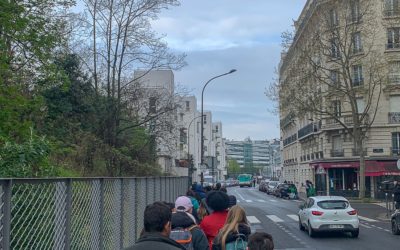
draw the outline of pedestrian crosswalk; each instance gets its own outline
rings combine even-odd
[[[299,218],[297,214],[288,214],[281,216],[283,215],[266,214],[265,216],[271,221],[275,223],[281,223],[298,222],[299,220]],[[258,218],[255,216],[247,216],[247,221],[248,219],[249,223],[254,224],[261,223],[259,218]],[[361,216],[359,216],[360,222],[364,221],[369,222],[378,222],[380,221],[369,218]],[[366,228],[372,228],[367,225]]]

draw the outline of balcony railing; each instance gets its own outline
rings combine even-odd
[[[388,83],[391,84],[400,84],[400,75],[398,74],[389,74],[388,77]]]
[[[360,156],[360,154],[359,150],[353,148],[352,151],[353,156]],[[363,155],[366,156],[367,154],[367,149],[363,149]]]
[[[396,8],[398,9],[385,9],[384,12],[384,16],[387,17],[400,16],[400,8]]]
[[[395,124],[400,123],[400,112],[390,112],[388,115],[390,125],[391,124]]]
[[[330,117],[331,118],[326,118],[324,128],[333,128],[340,127],[342,126],[337,119]],[[354,124],[353,115],[346,115],[338,118],[339,120],[347,126],[353,126]],[[368,113],[364,118],[362,122],[362,125],[365,125],[369,123],[369,118]]]
[[[344,157],[344,149],[333,149],[335,150],[331,150],[331,157]]]
[[[392,156],[400,156],[400,148],[391,148]]]
[[[301,128],[298,132],[298,137],[299,139],[318,131],[320,127],[318,123],[311,123]]]
[[[396,49],[400,49],[400,43],[396,42],[398,43],[388,43],[386,44],[386,48],[387,50]]]

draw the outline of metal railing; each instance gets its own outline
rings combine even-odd
[[[149,177],[147,178],[89,178],[45,179],[0,179],[0,249],[121,249],[134,244],[143,227],[143,215],[146,205],[158,201],[164,201],[173,202],[176,197],[186,192],[188,182],[187,177]]]
[[[335,150],[331,150],[331,157],[344,157],[344,149],[333,149]]]
[[[390,121],[387,121],[391,124],[400,123],[400,112],[389,112],[388,115],[388,120]]]

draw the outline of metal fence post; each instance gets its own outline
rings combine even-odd
[[[72,206],[72,179],[70,178],[69,177],[66,181],[66,214],[65,231],[66,235],[65,236],[65,249],[67,250],[71,249],[71,232]]]
[[[100,226],[99,245],[99,249],[102,250],[104,249],[104,210],[104,188],[105,190],[104,183],[104,178],[100,178]]]
[[[120,202],[120,207],[121,205],[120,212],[120,237],[119,248],[121,249],[125,248],[123,246],[124,226],[124,180],[122,177],[120,180],[121,191],[120,194],[121,195]]]
[[[4,198],[3,217],[4,215],[3,222],[3,250],[7,250],[11,249],[10,245],[11,215],[11,209],[12,203],[11,205],[12,193],[12,181],[13,180],[9,179],[5,181],[5,185],[3,186],[4,190]]]
[[[389,215],[389,208],[388,197],[388,193],[385,193],[386,208],[386,216],[388,219]]]

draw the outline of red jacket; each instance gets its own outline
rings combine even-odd
[[[212,243],[214,239],[218,234],[219,230],[223,227],[226,221],[227,216],[228,212],[226,209],[225,211],[219,212],[214,212],[210,215],[204,217],[204,218],[200,224],[200,227],[204,232],[207,237],[209,244],[211,250],[212,247]]]

